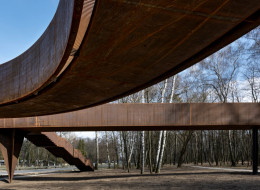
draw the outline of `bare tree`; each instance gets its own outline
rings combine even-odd
[[[239,57],[240,59],[240,49],[238,48],[234,49],[230,46],[227,47],[221,50],[216,54],[214,54],[203,60],[200,65],[204,71],[204,76],[206,75],[205,79],[204,80],[204,85],[208,86],[213,89],[213,90],[219,101],[220,102],[226,103],[230,97],[232,82],[236,80],[237,76],[240,66]]]
[[[99,156],[99,143],[98,132],[97,131],[95,132],[96,136],[96,158],[95,169],[98,170]]]
[[[166,131],[160,131],[159,136],[158,142],[158,146],[156,160],[155,165],[156,163],[155,172],[158,173],[159,173],[160,169],[159,170],[160,166],[160,163],[162,159],[162,149],[164,148],[165,142],[162,146],[163,139],[167,138],[166,137]],[[168,83],[168,79],[166,79],[163,84],[164,84],[163,87],[161,94],[161,103],[165,103],[165,94],[167,87]]]
[[[141,174],[145,173],[144,172],[145,158],[145,133],[143,130],[141,133]],[[142,103],[145,103],[145,90],[142,90]]]
[[[119,157],[118,144],[117,140],[118,141],[117,139],[114,131],[112,131],[113,143],[114,148],[115,152],[116,159],[117,165],[116,167],[115,166],[115,161],[114,164],[114,168],[115,168],[119,168]]]
[[[166,140],[167,132],[168,131],[164,130],[162,135],[162,139],[158,139],[160,140],[159,141],[161,140],[162,142],[162,145],[161,145],[160,149],[159,160],[157,164],[156,171],[156,173],[160,173],[161,165],[162,167],[162,162],[164,154]],[[170,103],[174,102],[173,101],[174,94],[175,92],[176,76],[174,76],[172,82],[172,87],[170,97]],[[164,88],[162,92],[162,103],[165,103],[166,102],[165,97],[165,92],[167,88],[167,86],[168,80],[166,79],[165,81]],[[159,143],[157,144],[161,144],[161,143]]]
[[[109,152],[109,148],[108,137],[107,131],[105,131],[106,141],[107,154],[108,168],[111,168],[111,164]]]

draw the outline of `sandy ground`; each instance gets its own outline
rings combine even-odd
[[[74,189],[78,190],[85,189],[92,189],[96,190],[109,189],[157,189],[213,189],[235,189],[260,190],[260,175],[254,176],[247,172],[239,172],[199,168],[189,167],[185,167],[178,169],[174,167],[167,167],[162,169],[161,174],[158,175],[154,174],[151,175],[147,170],[145,175],[140,175],[139,170],[133,170],[129,173],[126,172],[128,171],[108,169],[100,170],[93,172],[62,172],[47,174],[39,174],[39,176],[19,176],[15,178],[12,184],[8,184],[5,180],[0,181],[0,190],[9,189],[13,190],[17,189],[21,190],[34,189],[40,190],[53,189],[60,189],[65,190]]]

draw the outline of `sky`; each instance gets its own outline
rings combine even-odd
[[[0,3],[0,65],[16,57],[25,51],[35,43],[43,33],[48,26],[54,15],[56,11],[58,4],[59,0],[1,0]],[[94,132],[75,132],[76,135],[83,138],[86,137],[94,138],[95,134]]]
[[[16,57],[22,53],[26,50],[33,44],[37,41],[37,40],[43,33],[49,24],[53,17],[56,11],[58,4],[59,0],[2,0],[0,3],[0,64],[8,61]]]
[[[81,131],[83,132],[74,132],[76,136],[81,137],[79,138],[84,138],[88,137],[92,139],[96,138],[95,137],[95,132],[89,131],[91,132],[85,132]]]

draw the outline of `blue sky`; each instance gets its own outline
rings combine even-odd
[[[56,11],[58,4],[59,0],[2,0],[0,3],[0,64],[10,60],[16,57],[22,53],[26,50],[40,37],[47,27],[52,19]]]
[[[32,45],[36,42],[38,38],[42,35],[52,19],[56,11],[59,1],[60,0],[1,0],[0,3],[0,64],[4,63],[16,57],[28,49]],[[87,137],[94,138],[95,132],[77,132],[76,135],[80,137]]]

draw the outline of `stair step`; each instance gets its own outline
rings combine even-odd
[[[41,132],[39,133],[29,133],[26,137],[27,139],[37,146],[46,148],[49,152],[53,154],[54,156],[62,158],[68,163],[71,165],[75,165],[80,171],[94,171],[94,168],[90,160],[85,158],[79,150],[74,148],[67,140],[59,136],[54,132]]]

